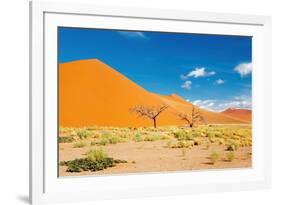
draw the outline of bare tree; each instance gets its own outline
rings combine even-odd
[[[179,113],[178,116],[181,120],[186,121],[190,126],[191,128],[193,125],[192,120],[190,116],[185,113]]]
[[[170,106],[166,105],[162,105],[160,106],[155,107],[141,106],[136,106],[131,109],[129,109],[137,115],[137,117],[143,118],[147,118],[153,120],[154,128],[158,127],[156,122],[159,115]]]
[[[178,116],[180,119],[185,121],[190,125],[188,126],[193,127],[199,124],[200,123],[205,121],[199,110],[200,109],[198,109],[194,106],[192,106],[192,109],[191,116],[187,115],[189,114],[183,113],[179,113]]]

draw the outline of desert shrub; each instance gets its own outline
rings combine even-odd
[[[174,137],[178,139],[182,139],[185,138],[186,132],[184,130],[180,130],[176,132],[174,132]]]
[[[192,148],[194,144],[194,141],[179,141],[175,144],[171,145],[171,148]]]
[[[108,157],[106,157],[99,161],[95,161],[88,158],[84,158],[67,161],[64,161],[59,164],[62,166],[66,166],[68,167],[66,171],[68,172],[72,172],[91,171],[97,171],[105,169],[109,167],[112,167],[119,163],[126,163],[126,161],[122,160],[116,160],[112,158]]]
[[[192,140],[193,138],[193,136],[191,132],[188,132],[184,130],[180,130],[174,133],[174,137],[181,141],[182,140]]]
[[[107,131],[103,131],[105,132],[102,132],[101,137],[103,138],[107,138],[111,137],[111,134],[113,134]]]
[[[179,141],[177,145],[178,145],[178,148],[183,148],[188,146],[186,141]]]
[[[210,131],[207,133],[207,137],[208,137],[210,142],[213,143],[214,142],[215,134],[214,132]]]
[[[74,131],[71,131],[69,135],[73,137],[77,136],[76,135],[76,131],[72,130]]]
[[[199,138],[197,137],[201,137],[201,132],[198,130],[193,130],[192,133],[192,137]]]
[[[90,144],[92,146],[93,146],[97,145],[97,141],[93,140],[95,141],[91,141]]]
[[[101,140],[93,141],[91,143],[92,146],[95,145],[105,146],[106,145],[109,143],[107,139],[99,139]]]
[[[233,139],[234,134],[232,130],[229,130],[225,132],[225,136],[226,136],[231,139],[232,137]]]
[[[209,156],[212,163],[213,164],[214,164],[218,161],[220,157],[219,153],[218,153],[214,151],[212,152],[211,152]]]
[[[232,151],[228,152],[226,154],[226,160],[230,162],[233,161],[234,157],[235,159],[235,153]]]
[[[86,158],[89,159],[93,161],[100,161],[105,160],[103,159],[107,157],[107,156],[105,152],[104,153],[103,149],[94,149],[90,150],[84,154],[88,157]]]
[[[106,146],[104,145],[111,144],[116,144],[124,141],[123,139],[117,136],[109,134],[110,133],[103,133],[101,137],[100,138],[93,141],[91,143],[92,147],[94,145]]]
[[[74,141],[74,138],[72,137],[60,137],[58,139],[60,144],[61,143],[70,143]]]
[[[96,131],[92,131],[91,137],[97,139],[101,137],[101,134],[100,133]]]
[[[225,140],[222,138],[218,138],[217,140],[220,145],[224,145],[225,144]]]
[[[76,142],[73,146],[73,148],[81,148],[86,146],[86,143],[83,141],[80,141]]]
[[[212,143],[217,143],[221,145],[224,145],[225,143],[225,142],[224,138],[212,137],[213,138],[209,138],[209,141]]]
[[[143,141],[143,140],[140,134],[139,133],[135,134],[135,136],[133,137],[133,141],[138,142]]]
[[[252,146],[252,140],[247,138],[246,138],[242,140],[241,141],[241,146],[243,147]]]
[[[122,142],[121,138],[120,138],[116,136],[111,136],[108,138],[107,139],[110,145],[111,144],[116,144]]]
[[[216,138],[214,137],[209,137],[209,141],[212,143],[215,143],[216,142]]]
[[[236,135],[243,138],[251,137],[252,134],[250,129],[238,129],[237,131],[236,129],[235,135]]]
[[[173,142],[174,141],[170,140],[168,141],[167,142],[167,147],[169,147],[170,148]]]
[[[107,139],[101,139],[98,143],[98,145],[103,145],[104,146],[108,144],[109,143]]]
[[[237,150],[237,146],[236,148],[235,144],[231,144],[227,145],[227,146],[226,150],[229,151],[236,151]]]
[[[194,145],[194,141],[186,141],[186,148],[192,148]]]
[[[126,140],[128,138],[126,134],[119,134],[119,137],[122,139]]]
[[[223,136],[223,134],[219,131],[215,131],[214,133],[215,137],[220,138],[224,137]]]
[[[195,146],[200,145],[202,144],[202,142],[200,138],[199,138],[194,138],[193,141],[194,141],[194,145],[197,145]]]
[[[102,133],[100,142],[98,143],[101,145],[112,144],[116,144],[124,141],[119,137],[114,135],[116,134],[113,133],[105,132],[103,133]]]
[[[227,151],[236,151],[240,146],[240,142],[235,140],[229,140],[227,147]]]
[[[167,135],[163,135],[161,138],[161,140],[167,140],[171,138]]]
[[[235,135],[230,138],[233,140],[239,141],[241,137],[239,135]]]
[[[127,163],[127,161],[126,160],[114,159],[114,163]]]
[[[144,139],[144,141],[155,141],[153,137],[154,136],[145,136]]]
[[[85,153],[86,157],[84,158],[67,161],[64,161],[60,162],[61,167],[62,166],[68,166],[67,171],[68,172],[72,172],[91,171],[96,171],[105,169],[109,167],[112,167],[119,163],[126,163],[126,161],[124,160],[114,159],[110,157],[108,157],[106,153],[101,149],[92,149]]]
[[[79,129],[76,134],[77,134],[77,136],[81,139],[85,139],[89,137],[91,133],[87,130],[85,129]]]
[[[202,131],[201,133],[201,137],[207,137],[207,131]]]
[[[144,139],[144,141],[155,141],[160,139],[160,137],[156,135],[148,135],[150,136],[146,136]]]

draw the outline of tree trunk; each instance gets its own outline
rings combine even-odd
[[[156,118],[153,118],[154,126],[155,129],[156,127]]]

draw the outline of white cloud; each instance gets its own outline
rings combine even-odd
[[[203,68],[195,68],[195,70],[191,71],[188,75],[188,77],[192,77],[196,78],[205,76],[206,74],[205,68],[201,67]]]
[[[211,76],[216,74],[216,72],[212,71],[206,74],[208,75],[205,76]]]
[[[238,65],[234,68],[234,72],[235,71],[240,74],[241,78],[242,77],[246,76],[252,73],[252,63],[242,63]]]
[[[225,83],[225,81],[221,79],[219,79],[215,81],[215,85],[216,84],[220,85]]]
[[[251,97],[243,95],[241,96],[237,96],[230,100],[214,100],[210,99],[204,100],[196,100],[192,102],[195,105],[201,108],[206,109],[211,111],[220,112],[225,110],[229,108],[233,108],[250,109],[252,108],[252,102]]]
[[[190,77],[198,78],[199,77],[204,77],[211,76],[217,74],[213,71],[209,72],[208,73],[204,67],[200,68],[196,68],[187,74],[185,75],[183,74],[179,77],[183,80],[185,80],[189,78]]]
[[[180,77],[181,80],[185,80],[188,79],[188,76],[183,74],[181,74]]]
[[[127,31],[118,31],[118,33],[126,37],[133,38],[142,38],[147,39],[147,36],[142,32]]]
[[[214,106],[216,104],[213,102],[210,103],[206,105],[207,108],[210,107]]]
[[[192,82],[190,81],[186,81],[180,86],[183,88],[189,90],[187,89],[191,89]]]
[[[212,107],[215,105],[216,101],[217,100],[213,100],[210,99],[206,100],[196,100],[192,103],[195,105],[201,108],[205,109],[212,110]]]
[[[200,104],[202,100],[196,100],[192,103],[195,105],[199,105]]]

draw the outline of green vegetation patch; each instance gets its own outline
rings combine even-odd
[[[210,154],[210,159],[213,165],[214,164],[220,159],[220,154],[214,151],[211,153]]]
[[[192,140],[193,138],[193,134],[190,132],[184,130],[180,130],[174,133],[174,137],[180,141],[183,140]]]
[[[227,151],[236,151],[240,146],[240,142],[237,140],[231,140],[231,138],[228,142],[227,149]]]
[[[89,130],[85,129],[79,129],[76,134],[77,134],[77,136],[81,139],[87,139],[91,134],[91,132]]]
[[[161,137],[157,135],[148,135],[150,136],[146,136],[144,139],[144,141],[156,141],[161,139]]]
[[[112,158],[108,157],[107,157],[100,161],[94,161],[87,158],[84,158],[67,161],[64,161],[59,164],[62,166],[68,166],[67,170],[65,171],[69,172],[73,172],[90,171],[97,171],[105,169],[109,167],[112,167],[119,163],[126,163],[126,161],[122,160],[116,160]]]
[[[233,161],[235,157],[235,153],[232,151],[228,152],[226,154],[226,161],[230,161],[229,162]]]
[[[91,144],[92,146],[97,145],[104,146],[108,144],[115,144],[120,143],[125,141],[124,139],[118,136],[116,136],[110,133],[106,132],[104,132],[99,138],[91,142]]]
[[[139,133],[135,134],[135,136],[133,137],[133,141],[138,142],[143,141],[143,139]]]
[[[67,172],[74,172],[89,171],[93,171],[91,172],[102,170],[107,168],[110,167],[116,166],[116,164],[121,163],[126,163],[128,162],[124,160],[114,159],[112,158],[107,156],[105,152],[101,149],[97,149],[95,150],[91,150],[84,154],[87,156],[84,158],[76,159],[68,161],[64,161],[59,164],[62,166],[67,166]]]
[[[73,148],[82,148],[86,146],[87,144],[83,141],[80,141],[76,142],[73,146]]]
[[[87,158],[93,161],[103,161],[106,157],[107,159],[107,154],[102,150],[104,149],[92,149],[90,150],[84,154],[88,157]]]
[[[189,149],[193,147],[194,145],[194,141],[189,140],[191,141],[185,141],[181,140],[183,141],[179,141],[174,144],[170,145],[171,148],[189,148]]]
[[[58,141],[59,139],[59,143],[70,143],[74,141],[75,139],[72,137],[59,137]]]

